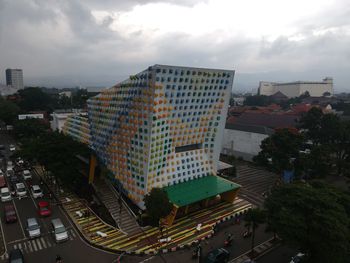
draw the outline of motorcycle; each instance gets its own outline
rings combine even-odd
[[[232,245],[233,238],[232,234],[231,236],[230,234],[224,242],[224,247],[228,247]]]

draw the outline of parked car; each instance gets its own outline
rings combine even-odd
[[[7,186],[6,185],[6,181],[4,176],[1,172],[0,177],[0,188]]]
[[[20,199],[26,197],[27,197],[27,192],[24,184],[22,183],[16,183],[15,187],[16,189],[16,194],[19,198]]]
[[[24,262],[24,257],[22,251],[19,249],[13,249],[15,250],[11,250],[9,254],[9,263],[24,263],[25,261]]]
[[[31,192],[34,198],[38,198],[43,197],[43,193],[39,185],[32,185],[31,188]]]
[[[4,187],[0,189],[1,199],[2,202],[11,201],[12,199],[12,197],[10,191],[8,187]]]
[[[4,210],[5,222],[8,223],[12,223],[17,221],[17,216],[16,211],[13,205],[14,204],[8,204],[4,206]]]
[[[27,229],[29,237],[32,238],[39,237],[41,235],[40,226],[36,218],[28,218],[27,221]]]
[[[15,145],[11,144],[9,146],[9,150],[12,152],[16,150],[16,149]]]
[[[38,214],[41,216],[50,216],[51,214],[51,209],[49,203],[46,201],[41,201],[39,202],[38,203]]]
[[[214,250],[213,250],[210,252],[208,254],[205,261],[207,263],[224,263],[229,261],[230,252],[223,248],[219,248]]]
[[[8,177],[9,177],[15,174],[14,173],[12,166],[10,168],[9,165],[6,169],[7,178]]]
[[[65,227],[62,222],[59,218],[55,218],[57,219],[52,219],[51,222],[52,232],[54,236],[55,241],[58,243],[58,242],[62,242],[68,240],[68,237],[69,239],[68,233]]]
[[[33,178],[32,177],[32,176],[29,170],[23,170],[22,175],[23,173],[23,177],[25,180]]]

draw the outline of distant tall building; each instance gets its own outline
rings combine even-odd
[[[333,96],[334,91],[333,90],[333,78],[328,77],[320,81],[300,81],[284,83],[280,83],[261,81],[259,84],[258,95],[264,95],[269,96],[274,94],[280,92],[290,98],[299,96],[307,92],[309,93],[311,97]]]
[[[17,90],[23,89],[24,88],[23,81],[23,73],[22,69],[6,69],[6,84]]]

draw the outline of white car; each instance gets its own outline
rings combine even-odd
[[[31,190],[33,197],[36,198],[43,197],[43,193],[39,185],[32,185]]]
[[[23,170],[23,177],[25,180],[33,178],[32,177],[32,176],[29,170]]]
[[[15,145],[11,144],[10,146],[9,144],[9,150],[12,152],[16,150]]]
[[[27,192],[25,188],[25,185],[22,183],[16,183],[15,187],[16,189],[16,194],[19,198],[20,199],[26,197],[27,197]]]
[[[8,187],[5,187],[0,189],[1,200],[2,202],[11,201],[12,199],[12,197]]]

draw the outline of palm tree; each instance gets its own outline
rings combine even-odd
[[[244,218],[245,224],[246,229],[247,227],[248,234],[252,228],[251,247],[251,258],[253,258],[255,241],[255,233],[256,227],[257,229],[259,225],[265,222],[265,211],[264,211],[259,208],[255,208],[248,210]]]

